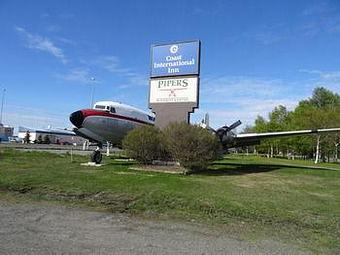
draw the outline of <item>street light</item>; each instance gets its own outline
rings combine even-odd
[[[95,83],[95,79],[96,78],[92,77],[90,78],[93,83],[92,86],[93,84],[92,88],[91,97],[91,101],[90,108],[94,107],[93,106],[94,97]]]
[[[2,97],[1,109],[0,116],[0,124],[2,124],[3,112],[4,99],[6,90],[4,87]]]

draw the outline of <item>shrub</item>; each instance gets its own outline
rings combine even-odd
[[[166,127],[164,131],[165,142],[168,150],[174,158],[177,161],[184,167],[188,168],[192,170],[197,170],[201,169],[206,168],[211,161],[215,160],[219,157],[221,150],[220,143],[215,135],[209,131],[198,126],[191,125],[186,123],[172,123]]]
[[[125,137],[122,142],[123,148],[126,152],[127,156],[135,159],[139,162],[143,164],[150,164],[153,160],[160,159],[165,159],[168,154],[165,149],[164,143],[161,143],[164,139],[161,131],[157,128],[153,126],[144,126],[139,128],[134,129],[128,133]]]

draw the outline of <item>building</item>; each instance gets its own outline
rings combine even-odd
[[[0,123],[0,142],[7,141],[5,142],[9,141],[9,137],[13,136],[13,134],[14,128],[9,126],[6,126]]]
[[[18,133],[18,137],[21,138],[24,142],[25,136],[26,138],[27,133],[29,133],[29,137],[30,143],[42,143],[63,144],[73,144],[77,145],[82,144],[87,140],[77,135],[72,131],[65,129],[32,129],[24,127],[19,127]]]

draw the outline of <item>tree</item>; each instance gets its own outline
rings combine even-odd
[[[262,116],[258,116],[255,122],[254,131],[261,133],[264,132],[268,132],[283,131],[287,129],[291,113],[287,110],[285,106],[279,105],[273,109],[273,111],[268,114],[268,121],[263,118]],[[264,152],[273,157],[274,153],[274,147],[275,149],[275,154],[279,154],[279,153],[283,148],[288,146],[286,139],[268,139],[264,140],[258,148],[260,151]]]
[[[261,116],[257,116],[253,130],[256,132],[267,132],[291,130],[328,128],[340,126],[340,95],[322,87],[314,88],[312,97],[304,100],[301,100],[295,110],[290,112],[283,106],[276,106],[268,116],[268,121]],[[276,152],[285,150],[288,155],[288,152],[298,153],[306,158],[308,157],[312,158],[314,153],[316,162],[318,162],[319,158],[328,159],[333,155],[336,159],[338,147],[340,140],[339,134],[332,133],[319,136],[301,136],[282,139],[277,139],[265,140],[257,147],[259,151],[265,152],[272,155],[274,151],[275,146]]]
[[[314,106],[319,109],[332,108],[334,109],[335,107],[340,105],[340,95],[338,95],[338,94],[326,89],[327,88],[320,87],[318,87],[314,89],[312,97],[308,100],[310,104]]]
[[[298,106],[294,112],[294,121],[296,125],[302,129],[309,129],[328,128],[338,126],[340,125],[340,97],[339,95],[321,87],[314,89],[312,97],[307,100],[300,101]],[[328,154],[329,159],[329,148],[332,146],[331,137],[334,137],[334,134],[327,134],[322,136],[318,135],[314,139],[315,147],[315,163],[318,163],[320,157],[325,158],[325,154]],[[311,144],[312,142],[314,138],[310,138]],[[323,152],[322,154],[321,148],[323,148]]]
[[[269,131],[268,130],[268,123],[262,116],[258,115],[255,121],[255,126],[254,124],[253,131],[256,132],[261,133]],[[263,140],[260,145],[257,146],[257,151],[261,153],[268,153],[267,149],[270,147],[268,140]]]
[[[269,113],[269,120],[268,125],[267,132],[275,132],[287,130],[289,119],[290,113],[285,106],[280,105],[276,107],[275,107],[273,111]],[[285,139],[271,139],[270,141],[271,153],[271,157],[273,157],[274,151],[274,145],[276,149],[275,154],[279,154],[279,153],[285,146],[287,149],[287,140]]]

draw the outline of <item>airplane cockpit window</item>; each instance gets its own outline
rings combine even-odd
[[[101,109],[104,110],[106,107],[102,105],[95,105],[96,110],[97,109]]]
[[[111,107],[110,110],[111,113],[116,113],[116,111],[114,107]]]
[[[149,115],[148,114],[148,119],[151,121],[155,121],[155,117],[153,117]]]

